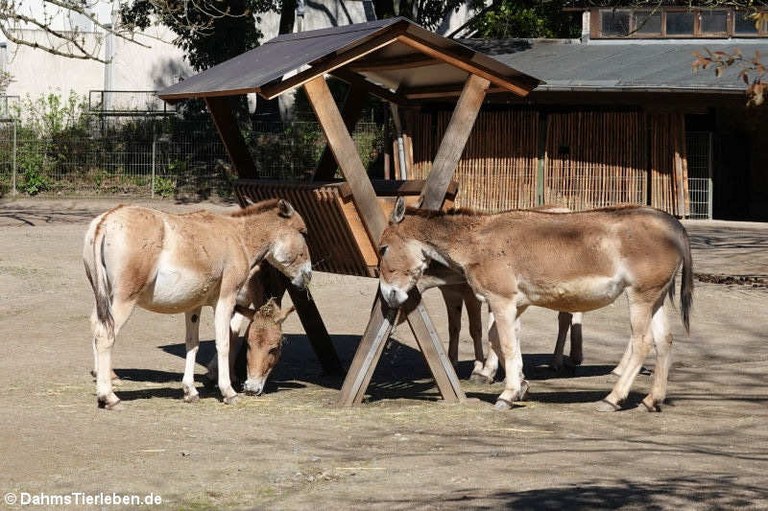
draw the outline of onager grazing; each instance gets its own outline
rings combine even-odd
[[[229,360],[230,374],[233,384],[236,380],[242,383],[243,391],[249,395],[260,395],[264,390],[267,378],[278,361],[281,353],[283,340],[282,324],[289,314],[295,310],[293,306],[281,311],[279,300],[274,297],[284,295],[286,283],[276,275],[277,271],[271,271],[267,264],[261,264],[258,271],[254,272],[239,293],[232,323],[233,335],[231,339]],[[218,380],[218,359],[214,356],[208,364],[206,378],[212,384]],[[254,305],[254,309],[240,304]],[[244,340],[246,349],[242,349]],[[243,337],[237,336],[242,332]]]
[[[554,213],[535,211],[516,211],[487,215],[461,210],[447,213],[406,209],[403,200],[398,200],[389,225],[380,239],[380,290],[385,301],[392,307],[401,307],[431,261],[440,263],[462,274],[478,297],[489,304],[499,342],[496,349],[506,368],[505,389],[498,398],[495,408],[508,409],[526,393],[529,384],[523,379],[519,340],[520,316],[531,304],[559,311],[585,312],[607,306],[626,290],[630,307],[631,353],[614,388],[597,406],[600,411],[618,411],[651,348],[656,347],[656,363],[652,388],[642,402],[649,411],[658,410],[666,395],[672,340],[664,306],[666,295],[672,296],[675,276],[682,265],[681,294],[681,313],[684,326],[688,331],[693,287],[692,263],[689,240],[684,227],[672,216],[653,208],[630,206],[610,208],[574,213]]]
[[[270,298],[267,302],[255,310],[236,304],[235,311],[248,319],[250,322],[245,335],[247,349],[246,358],[247,378],[243,386],[243,390],[246,394],[259,395],[263,392],[267,379],[280,357],[284,338],[281,326],[283,322],[294,309],[293,305],[282,311],[274,298]],[[217,369],[209,367],[209,371]]]
[[[289,203],[283,200],[263,201],[232,213],[222,215],[204,211],[180,215],[175,215],[136,206],[119,206],[100,215],[91,222],[85,237],[83,257],[87,275],[95,295],[95,308],[91,318],[97,378],[97,400],[100,407],[114,409],[121,402],[113,392],[111,380],[112,369],[111,352],[115,337],[136,306],[158,313],[185,313],[187,354],[183,380],[184,400],[190,402],[199,399],[194,383],[194,364],[199,345],[199,317],[202,306],[212,306],[214,310],[215,340],[219,364],[218,385],[226,404],[238,398],[230,382],[228,358],[233,313],[238,295],[246,281],[262,261],[266,261],[290,278],[293,285],[304,288],[311,278],[311,263],[305,238],[306,228],[304,221]]]

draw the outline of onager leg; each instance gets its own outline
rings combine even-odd
[[[578,313],[558,312],[558,335],[552,361],[551,368],[555,371],[560,371],[565,365],[578,366],[583,362],[582,337],[582,313]],[[570,342],[570,354],[569,361],[564,363],[563,356],[565,342],[569,328],[571,333]]]
[[[653,334],[656,353],[656,362],[654,370],[654,377],[650,393],[641,401],[648,411],[660,411],[660,406],[664,401],[666,397],[666,391],[669,371],[671,364],[671,351],[673,339],[670,331],[666,308],[662,305],[655,313],[652,320],[651,327]]]
[[[493,312],[489,312],[489,319],[488,338],[489,348],[488,354],[482,366],[479,370],[474,370],[470,378],[473,382],[492,384],[498,370],[500,349],[498,331]]]
[[[483,335],[482,320],[482,304],[474,295],[471,289],[467,286],[465,289],[464,302],[467,310],[470,335],[473,341],[474,353],[475,357],[472,374],[473,375],[481,371],[484,365]]]
[[[525,308],[519,308],[515,306],[514,301],[504,300],[500,306],[492,304],[498,334],[501,358],[504,362],[506,372],[505,383],[505,389],[497,399],[495,407],[500,410],[506,410],[511,408],[514,402],[523,399],[528,389],[528,382],[523,379],[523,365],[520,347],[520,327],[519,316],[524,312]]]
[[[628,292],[630,307],[631,337],[631,354],[622,374],[609,395],[598,404],[598,411],[619,411],[621,403],[626,399],[633,382],[640,370],[653,344],[653,333],[651,329],[651,318],[659,307],[660,303],[654,304],[641,297],[637,296],[635,292]],[[663,294],[660,300],[663,301]]]
[[[558,312],[558,335],[551,365],[552,370],[559,372],[563,367],[563,359],[564,347],[568,331],[571,327],[572,319],[572,314],[565,312]]]
[[[218,366],[218,378],[217,378],[219,389],[226,404],[233,404],[236,400],[238,396],[232,386],[230,378],[230,366],[229,362],[230,354],[230,324],[234,307],[234,296],[231,300],[220,299],[215,308],[214,318],[217,356]]]
[[[570,359],[571,363],[575,366],[581,365],[583,361],[583,344],[582,331],[583,313],[573,313],[571,318]]]
[[[463,300],[461,294],[456,290],[454,286],[441,286],[439,288],[445,303],[448,322],[449,341],[448,354],[449,359],[455,370],[458,368],[458,357],[459,341],[461,326],[461,320]]]
[[[135,305],[133,301],[125,302],[115,297],[111,307],[111,311],[115,327],[110,331],[106,325],[98,320],[95,309],[91,319],[94,336],[94,344],[96,367],[96,390],[98,406],[110,410],[119,409],[120,401],[113,391],[112,384],[112,365],[111,354],[115,339],[120,329],[129,317]]]
[[[186,358],[184,375],[182,381],[185,402],[196,402],[199,398],[199,393],[195,387],[194,374],[196,359],[199,347],[199,325],[201,308],[199,307],[185,313],[186,339]]]

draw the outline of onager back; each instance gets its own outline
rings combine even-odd
[[[232,317],[236,302],[245,282],[264,259],[291,279],[293,285],[304,287],[311,277],[311,264],[305,239],[306,229],[303,219],[287,201],[271,199],[225,215],[202,211],[188,214],[176,215],[136,206],[119,206],[95,218],[91,223],[85,237],[83,256],[86,272],[94,293],[96,303],[92,317],[94,352],[97,377],[97,399],[100,406],[110,409],[120,404],[111,387],[111,350],[116,336],[135,306],[159,313],[186,313],[186,341],[187,353],[183,384],[186,402],[197,400],[198,393],[194,386],[194,366],[199,343],[199,314],[202,306],[214,307],[216,345],[219,364],[218,385],[226,404],[238,397],[230,382],[228,358]]]
[[[501,409],[511,408],[512,402],[521,399],[529,386],[522,376],[522,358],[519,345],[519,317],[531,304],[566,312],[584,312],[607,306],[626,290],[630,304],[631,354],[614,389],[599,405],[599,410],[618,410],[652,346],[656,347],[657,359],[651,391],[642,402],[650,410],[657,410],[665,398],[672,339],[663,305],[667,294],[672,295],[675,275],[682,265],[681,312],[684,325],[688,330],[693,286],[692,262],[688,236],[683,226],[673,217],[661,211],[645,207],[619,207],[575,213],[552,213],[533,211],[513,211],[492,215],[483,215],[465,211],[446,213],[407,210],[400,200],[395,208],[390,225],[383,234],[380,243],[380,288],[383,297],[392,308],[402,305],[430,262],[435,261],[463,274],[478,297],[488,303],[494,318],[499,341],[498,350],[506,368],[505,391],[499,396],[496,406]]]

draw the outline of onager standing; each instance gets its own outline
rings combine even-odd
[[[672,294],[675,276],[682,265],[681,294],[681,313],[684,326],[688,330],[693,287],[692,261],[688,236],[680,222],[664,212],[646,207],[618,207],[575,213],[553,213],[533,211],[513,211],[491,215],[484,215],[460,210],[447,213],[406,209],[403,200],[398,200],[389,226],[380,239],[380,290],[385,301],[392,307],[401,307],[431,261],[440,263],[463,275],[478,297],[489,304],[499,338],[498,356],[503,359],[506,370],[505,389],[496,402],[497,409],[508,409],[526,393],[528,386],[522,375],[522,357],[519,344],[520,315],[532,304],[560,311],[584,312],[607,306],[626,290],[630,305],[631,353],[613,390],[597,407],[602,411],[619,410],[651,347],[656,347],[656,364],[651,392],[642,400],[648,411],[658,410],[666,395],[672,340],[664,307],[665,297]]]
[[[96,304],[91,318],[97,378],[97,400],[100,407],[113,409],[121,402],[113,392],[111,380],[112,369],[111,352],[115,337],[136,306],[158,313],[185,313],[187,354],[183,380],[184,400],[190,402],[199,398],[194,383],[194,366],[199,344],[199,314],[203,306],[214,307],[215,338],[219,364],[218,385],[225,403],[232,403],[238,395],[231,386],[228,363],[231,323],[238,294],[249,277],[264,259],[291,279],[293,285],[304,287],[311,277],[311,264],[305,239],[306,227],[300,215],[285,200],[268,200],[225,215],[202,211],[188,214],[176,215],[136,206],[119,206],[95,218],[86,232],[83,256],[86,272],[94,292]]]

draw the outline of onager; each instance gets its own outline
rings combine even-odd
[[[245,317],[250,321],[245,336],[247,349],[246,358],[246,364],[247,378],[243,386],[243,390],[246,394],[255,395],[262,395],[268,376],[279,360],[284,339],[281,324],[295,308],[292,306],[282,311],[274,298],[270,298],[267,302],[256,310],[237,305],[234,310]],[[216,370],[216,368],[209,368],[209,370]]]
[[[85,237],[83,256],[86,272],[95,296],[95,307],[91,318],[97,379],[97,401],[100,407],[113,409],[121,403],[112,390],[111,378],[112,370],[111,351],[116,336],[136,305],[152,312],[170,314],[184,312],[186,321],[186,364],[182,381],[185,402],[196,401],[199,396],[194,384],[194,366],[199,344],[199,317],[202,306],[214,307],[215,341],[219,365],[218,384],[225,403],[231,403],[238,397],[230,382],[228,359],[232,319],[238,294],[246,281],[262,261],[267,261],[288,277],[294,286],[305,287],[311,277],[311,264],[306,240],[305,222],[289,203],[283,200],[267,200],[223,216],[206,211],[177,215],[135,206],[119,206],[100,215],[91,222]]]
[[[688,331],[693,287],[692,263],[689,240],[684,227],[672,215],[647,207],[626,206],[573,213],[555,213],[536,211],[516,211],[487,215],[460,210],[447,213],[406,209],[403,200],[398,200],[389,225],[380,239],[380,290],[385,301],[392,307],[401,307],[431,261],[440,263],[463,275],[479,299],[489,304],[499,342],[494,348],[506,367],[505,389],[498,398],[495,408],[508,409],[526,393],[529,384],[523,379],[519,338],[520,316],[531,304],[559,311],[584,312],[604,307],[626,291],[630,307],[631,338],[628,359],[614,388],[598,405],[600,411],[618,411],[651,348],[656,347],[656,363],[651,391],[641,402],[650,411],[657,411],[665,398],[671,358],[672,339],[664,305],[666,295],[672,296],[675,276],[682,265],[681,294],[681,313],[684,326]]]

